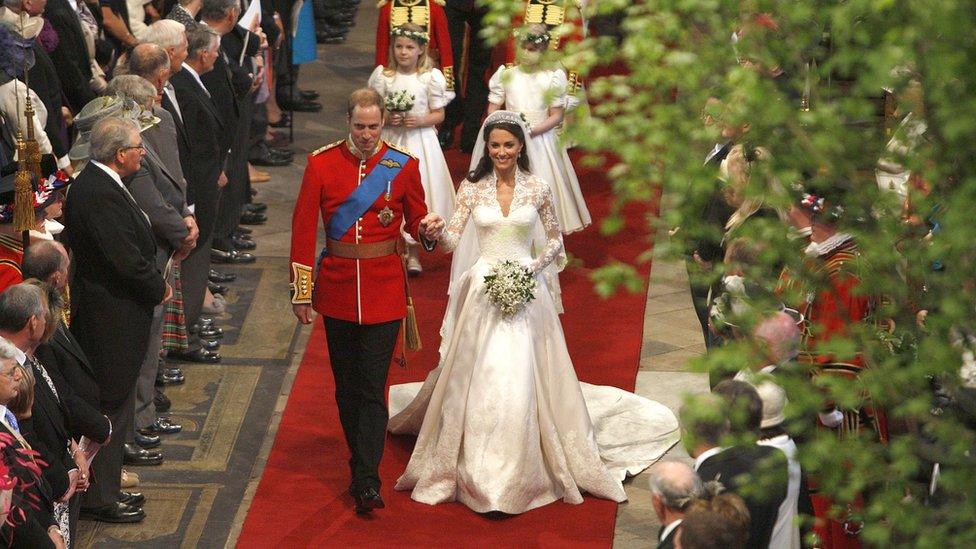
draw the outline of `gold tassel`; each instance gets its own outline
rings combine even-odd
[[[419,329],[417,322],[415,309],[411,297],[407,297],[406,316],[404,320],[404,338],[406,350],[417,351],[423,348],[420,338]]]
[[[34,228],[35,215],[34,214],[34,199],[32,185],[32,172],[25,170],[20,170],[16,173],[15,180],[15,192],[13,224],[14,230],[19,233],[23,231],[28,231]]]

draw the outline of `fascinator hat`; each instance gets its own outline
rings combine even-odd
[[[103,96],[95,99],[86,104],[75,118],[74,124],[80,134],[69,152],[69,158],[74,161],[87,161],[90,153],[90,136],[92,128],[99,120],[109,117],[114,117],[132,120],[138,125],[141,132],[158,124],[161,120],[150,111],[143,108],[130,99],[124,99],[118,96]]]

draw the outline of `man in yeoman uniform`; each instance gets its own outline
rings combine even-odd
[[[385,507],[380,494],[379,465],[383,451],[388,414],[385,402],[385,383],[402,319],[406,315],[405,275],[397,248],[401,227],[431,251],[446,224],[439,215],[427,212],[417,158],[380,140],[385,109],[382,97],[369,88],[352,92],[348,105],[349,136],[310,154],[293,214],[291,250],[291,282],[293,311],[301,323],[310,324],[312,308],[323,316],[328,347],[336,388],[336,398],[342,426],[351,455],[350,464],[352,481],[349,488],[359,514]],[[315,249],[319,215],[325,224],[327,236],[326,248],[316,257]]]

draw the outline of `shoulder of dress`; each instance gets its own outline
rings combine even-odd
[[[413,159],[417,159],[417,156],[412,153],[408,150],[402,146],[396,145],[384,140],[383,143],[388,147],[392,149],[402,153],[408,156]]]
[[[310,153],[310,156],[315,156],[334,148],[342,144],[346,139],[341,139],[334,142],[321,147]]]

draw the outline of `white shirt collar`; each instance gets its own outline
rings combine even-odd
[[[674,530],[682,523],[683,519],[679,518],[667,525],[663,528],[659,537],[659,542],[663,542],[671,533]]]
[[[725,450],[727,448],[719,447],[713,447],[699,455],[695,460],[694,468],[697,471],[703,462],[709,458]]]
[[[14,346],[15,354],[15,358],[20,366],[24,366],[27,359],[27,355],[20,349]]]
[[[107,166],[97,161],[93,160],[89,160],[89,164],[93,165],[98,167],[106,173],[119,185],[125,188],[120,175],[116,172]]]
[[[210,95],[209,91],[207,90],[200,77],[200,76],[191,66],[184,62],[182,65],[184,71],[185,69],[199,85],[200,87],[209,97]]]

